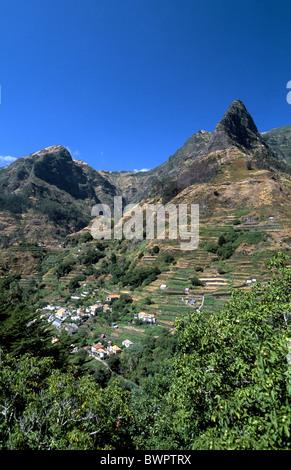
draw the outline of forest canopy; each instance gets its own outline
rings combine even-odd
[[[156,338],[149,338],[124,354],[114,366],[118,372],[102,383],[70,361],[69,343],[64,338],[58,346],[52,346],[40,318],[35,317],[23,301],[16,279],[1,282],[0,323],[1,364],[0,371],[0,448],[12,450],[170,450],[290,450],[290,425],[291,362],[290,353],[290,315],[291,269],[287,267],[288,258],[279,252],[268,266],[273,279],[263,284],[257,283],[248,291],[234,290],[226,308],[206,317],[202,310],[193,314],[181,315],[177,321],[175,334],[165,332]]]

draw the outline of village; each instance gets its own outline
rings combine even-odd
[[[112,294],[107,294],[104,304],[101,300],[96,300],[94,304],[84,307],[77,307],[73,305],[63,305],[63,306],[52,304],[47,305],[41,309],[40,318],[44,319],[52,326],[56,333],[52,338],[52,344],[59,341],[58,337],[64,329],[69,336],[74,335],[84,323],[93,317],[97,317],[101,313],[112,313],[112,306],[114,302],[120,298],[120,295]],[[131,340],[125,338],[122,342],[122,347],[112,343],[112,340],[107,339],[106,335],[103,332],[100,336],[101,341],[84,347],[83,348],[89,356],[99,360],[103,360],[109,356],[118,354],[122,352],[124,348],[127,348],[134,344]],[[156,319],[154,315],[143,311],[138,313],[133,314],[133,320],[138,320],[147,324],[156,324]],[[96,291],[90,292],[85,290],[79,295],[70,296],[72,301],[79,301],[89,296],[95,295]],[[111,327],[118,330],[118,325],[112,322]],[[72,352],[78,352],[79,348],[74,345]]]
[[[61,332],[64,331],[70,336],[75,335],[83,325],[89,323],[90,319],[104,319],[104,313],[108,320],[114,309],[113,304],[120,298],[120,294],[113,294],[106,291],[100,291],[92,286],[88,286],[85,282],[83,286],[72,294],[69,301],[61,303],[53,302],[37,310],[41,318],[49,323],[52,328],[52,343],[58,342]],[[113,343],[116,336],[113,338],[111,333],[100,333],[100,337],[98,341],[82,347],[87,353],[91,357],[96,359],[103,360],[112,355],[120,354],[124,349],[129,348],[134,342],[130,339],[126,338],[122,338],[118,345]],[[184,303],[184,308],[199,312],[204,304],[204,294],[196,295],[196,300],[190,293],[190,288],[186,286],[179,297],[180,311]],[[137,312],[133,310],[130,323],[133,325],[160,325],[167,326],[160,321],[157,323],[157,315],[142,310]],[[107,330],[118,331],[119,327],[116,321],[107,324]],[[162,292],[166,293],[169,289],[168,284],[160,284],[158,289]],[[81,349],[74,345],[72,352],[77,352]],[[254,278],[249,282],[255,282]],[[156,313],[160,313],[159,309]]]

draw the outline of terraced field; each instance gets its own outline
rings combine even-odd
[[[272,256],[274,248],[271,243],[264,245],[264,250],[260,252],[256,246],[241,247],[228,259],[224,261],[225,269],[225,274],[219,274],[217,256],[213,253],[208,252],[205,246],[205,242],[216,242],[221,234],[229,227],[247,232],[262,232],[266,234],[280,234],[280,224],[275,220],[266,220],[260,223],[237,223],[238,215],[225,215],[222,222],[210,224],[208,220],[201,223],[198,249],[191,251],[180,251],[180,240],[161,242],[161,252],[174,254],[174,262],[150,284],[135,290],[127,290],[136,303],[150,296],[153,303],[145,306],[145,312],[155,314],[156,324],[152,325],[145,324],[135,325],[121,322],[116,330],[109,326],[98,326],[114,339],[116,344],[120,344],[123,339],[129,339],[135,342],[142,336],[149,334],[158,334],[160,326],[171,329],[175,327],[176,318],[188,312],[195,314],[197,309],[201,309],[206,315],[213,314],[224,306],[229,299],[232,288],[250,289],[250,284],[246,281],[254,279],[260,282],[265,282],[269,277],[265,267],[265,260]],[[1,262],[2,266],[15,255],[14,271],[21,273],[20,286],[27,287],[32,280],[37,280],[45,284],[48,290],[47,301],[59,301],[66,295],[71,294],[67,287],[71,279],[85,271],[87,267],[78,263],[79,247],[66,249],[59,247],[47,248],[47,259],[43,276],[36,268],[37,259],[42,255],[42,247],[20,247],[10,248],[1,252]],[[138,260],[141,266],[150,267],[156,263],[158,256],[145,251],[145,243],[141,242],[140,246],[136,245],[133,250],[125,253],[125,257],[133,261]],[[58,279],[54,269],[59,259],[65,259],[69,254],[76,261],[71,272]],[[104,292],[109,289],[117,293],[123,292],[119,286],[112,286],[105,281]],[[193,286],[191,280],[194,276],[198,276],[202,286]],[[114,245],[109,251],[109,257],[114,251]],[[161,289],[161,285],[165,285],[167,289]],[[143,257],[138,256],[143,250]],[[94,240],[86,245],[94,244]]]
[[[202,306],[204,313],[213,313],[222,307],[229,299],[232,288],[250,289],[249,281],[265,282],[270,278],[264,262],[273,255],[272,247],[260,253],[254,249],[252,252],[242,250],[234,254],[230,259],[225,261],[227,271],[224,275],[220,275],[217,270],[217,262],[214,255],[206,251],[203,242],[216,241],[227,225],[245,231],[262,231],[267,233],[281,230],[279,223],[273,221],[259,224],[255,223],[248,223],[233,225],[234,221],[238,219],[236,215],[225,218],[226,225],[218,224],[213,227],[201,228],[200,243],[198,249],[191,252],[181,252],[178,246],[172,245],[170,251],[175,254],[175,263],[165,272],[158,276],[156,280],[143,289],[143,294],[151,295],[155,303],[155,307],[150,309],[156,316],[158,324],[173,328],[177,316],[189,312],[195,312],[201,305],[201,298],[205,299]],[[204,286],[192,286],[191,279],[195,274]],[[196,268],[203,268],[203,272],[197,272]],[[167,285],[166,289],[161,289],[160,285]],[[155,259],[149,257],[147,261],[151,262]],[[189,288],[189,294],[185,293],[185,288]]]

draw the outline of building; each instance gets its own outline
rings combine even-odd
[[[126,339],[126,340],[123,341],[122,344],[124,346],[127,348],[134,344],[132,341]]]
[[[120,296],[118,295],[108,295],[106,298],[106,302],[108,302],[112,303],[117,300],[118,300]]]
[[[56,313],[55,316],[58,320],[62,320],[63,322],[67,317],[68,319],[68,315],[67,312],[65,308],[59,308]]]
[[[153,314],[149,314],[145,312],[140,312],[137,317],[141,320],[147,323],[155,323],[155,318]]]
[[[100,348],[100,350],[99,348],[95,354],[95,357],[97,357],[98,355],[99,359],[104,359],[108,354],[106,350],[102,348]]]
[[[78,328],[78,326],[74,323],[69,323],[65,325],[64,328],[67,332],[70,336],[71,335],[77,332]]]
[[[91,346],[92,355],[93,354],[95,354],[99,351],[97,350],[103,349],[103,345],[101,343],[97,343]]]
[[[93,316],[95,316],[98,312],[99,311],[103,310],[102,309],[102,305],[98,304],[94,304],[96,305],[92,305],[90,308],[90,314]]]
[[[108,311],[111,312],[112,312],[112,308],[110,308],[108,304],[104,304],[103,307],[103,311],[104,313]]]
[[[44,310],[50,310],[51,311],[55,310],[55,306],[51,305],[46,305],[48,306],[44,307]]]
[[[110,345],[107,346],[107,352],[108,350],[109,354],[113,354],[116,355],[117,353],[121,353],[122,351],[122,349],[115,345],[114,346]]]
[[[57,319],[53,321],[52,325],[59,330],[60,330],[62,325],[62,321],[58,319]]]

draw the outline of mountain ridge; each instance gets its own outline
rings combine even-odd
[[[35,214],[43,214],[52,232],[52,223],[57,225],[56,234],[64,236],[79,229],[83,222],[85,228],[90,218],[90,210],[93,205],[101,202],[112,206],[114,196],[122,196],[124,203],[135,203],[152,200],[162,202],[168,202],[188,187],[214,181],[224,172],[227,165],[240,165],[251,168],[267,169],[275,175],[288,169],[288,153],[291,148],[291,140],[289,140],[289,127],[287,126],[288,136],[287,140],[276,130],[260,134],[254,121],[241,100],[235,100],[229,106],[213,132],[200,130],[189,137],[183,145],[162,164],[146,172],[123,171],[119,172],[108,172],[104,170],[96,170],[85,162],[73,159],[68,149],[60,145],[54,145],[20,158],[0,170],[0,212],[3,226],[5,226],[5,209],[8,213],[12,196],[16,205],[20,201],[17,213],[22,215],[22,220],[35,220]],[[67,219],[66,212],[73,214],[71,222]],[[22,222],[18,219],[18,230]],[[54,211],[58,214],[56,218]]]

